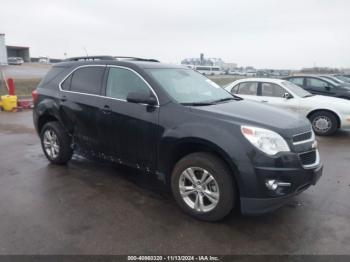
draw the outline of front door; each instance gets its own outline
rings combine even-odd
[[[141,76],[134,71],[127,68],[114,66],[109,67],[105,90],[105,102],[101,111],[101,115],[99,119],[100,130],[100,138],[106,149],[106,153],[112,157],[114,161],[138,168],[145,169],[155,170],[157,158],[157,148],[159,133],[158,121],[159,107],[127,102],[126,100],[127,96],[130,92],[143,92],[153,95],[149,86]]]
[[[270,105],[274,106],[288,110],[292,112],[299,112],[299,104],[298,99],[293,97],[286,89],[274,83],[262,82],[261,84],[260,82],[259,93],[260,101],[261,101]],[[289,94],[289,98],[286,97],[287,92]]]
[[[335,95],[334,86],[326,81],[320,79],[309,77],[310,78],[306,78],[306,87],[308,91],[309,89],[311,93],[316,94],[329,96],[333,96]]]

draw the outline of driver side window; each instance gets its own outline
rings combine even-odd
[[[312,88],[318,89],[324,91],[327,86],[328,86],[330,85],[326,82],[315,78],[307,78],[307,86],[314,87]]]
[[[262,83],[261,88],[262,96],[273,97],[277,97],[282,98],[285,93],[287,93],[287,91],[283,88],[277,85],[278,84],[268,83]]]
[[[127,69],[121,68],[110,68],[107,83],[106,96],[122,100],[126,100],[127,97],[130,92],[139,92],[147,94],[150,94],[150,90],[146,84],[141,78],[131,71]]]

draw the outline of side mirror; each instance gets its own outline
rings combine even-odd
[[[330,91],[331,87],[329,86],[325,86],[325,89],[328,91]]]
[[[153,105],[157,105],[157,102],[155,98],[149,94],[141,92],[129,92],[127,96],[127,102],[142,104]]]
[[[294,97],[289,93],[284,93],[282,97],[286,99],[290,99]]]

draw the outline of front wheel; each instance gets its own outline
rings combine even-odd
[[[312,125],[314,131],[316,135],[325,136],[331,135],[335,133],[337,131],[338,127],[338,122],[337,118],[333,113],[326,111],[320,111],[313,113],[309,118],[309,119]]]
[[[205,153],[193,153],[179,160],[173,171],[171,184],[174,197],[179,205],[185,212],[198,219],[208,221],[216,221],[223,218],[233,209],[235,201],[236,191],[235,183],[229,170],[226,165],[222,160],[211,154]]]

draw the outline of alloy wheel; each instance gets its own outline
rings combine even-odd
[[[59,154],[60,147],[58,141],[57,135],[55,133],[52,129],[48,129],[44,132],[43,143],[45,151],[50,158],[53,159],[57,158]]]
[[[220,197],[220,193],[218,184],[213,176],[206,170],[202,168],[198,167],[189,167],[181,173],[179,181],[179,187],[181,196],[184,202],[192,209],[196,211],[201,213],[205,213],[209,212],[215,208],[219,202]]]

